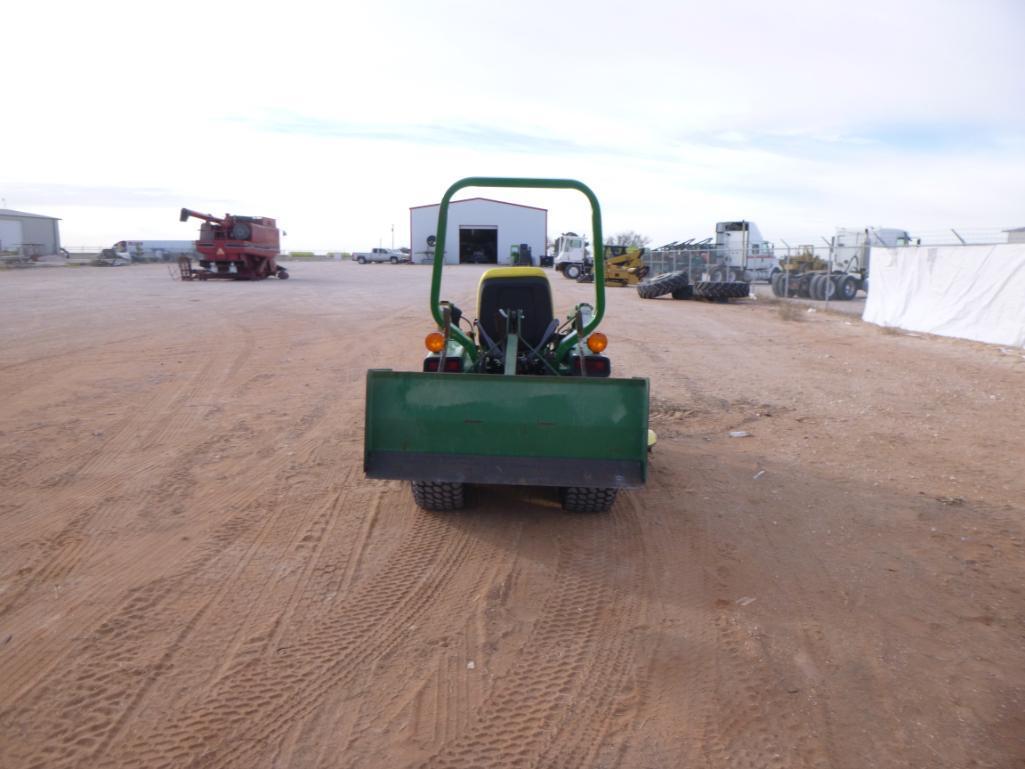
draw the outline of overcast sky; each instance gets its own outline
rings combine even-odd
[[[769,239],[810,242],[840,226],[879,225],[921,232],[1025,226],[1025,0],[751,1],[604,2],[449,0],[316,3],[204,2],[9,3],[3,11],[3,116],[0,120],[0,195],[7,207],[61,217],[65,246],[105,246],[121,239],[190,239],[198,223],[178,223],[179,207],[276,217],[287,232],[286,250],[351,250],[391,244],[408,246],[409,206],[436,202],[451,182],[469,175],[571,177],[591,185],[601,201],[607,234],[632,228],[658,243],[712,235],[716,220],[750,218]],[[587,228],[587,206],[577,193],[513,193],[483,190],[479,194],[548,207],[550,235]]]

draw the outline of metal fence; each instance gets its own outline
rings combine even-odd
[[[647,251],[643,257],[652,274],[679,271],[686,271],[693,282],[701,280],[725,281],[744,280],[747,272],[747,279],[768,281],[773,271],[779,269],[778,254],[771,244],[762,244],[750,250],[746,256],[740,248],[701,244],[695,246],[663,247]]]
[[[661,249],[646,252],[643,257],[651,275],[656,275],[669,272],[686,271],[693,281],[699,279],[708,269],[711,263],[711,249],[702,251],[692,250],[666,250]]]

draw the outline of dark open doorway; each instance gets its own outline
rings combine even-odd
[[[497,263],[497,238],[498,232],[497,227],[477,228],[461,227],[459,233],[459,263]]]

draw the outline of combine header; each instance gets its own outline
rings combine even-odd
[[[182,208],[179,221],[184,222],[193,216],[203,221],[195,247],[200,256],[199,264],[206,277],[245,280],[260,280],[274,275],[280,279],[289,278],[287,270],[276,263],[280,250],[279,230],[274,219],[263,217],[241,216],[227,214],[222,218]]]
[[[415,503],[428,511],[462,508],[464,484],[556,486],[567,511],[600,512],[609,510],[619,489],[643,486],[647,473],[647,453],[654,436],[648,430],[648,380],[641,378],[611,378],[612,361],[604,354],[608,339],[596,330],[605,310],[605,265],[602,259],[594,263],[595,304],[579,303],[563,323],[554,316],[551,288],[545,271],[535,267],[490,268],[481,278],[474,321],[453,304],[441,300],[441,279],[449,202],[456,191],[469,186],[519,188],[572,189],[582,192],[591,202],[595,242],[601,242],[601,218],[597,199],[589,188],[574,180],[468,178],[451,185],[440,204],[429,309],[437,328],[425,337],[426,354],[419,372],[370,370],[367,377],[364,469],[369,478],[410,480]]]

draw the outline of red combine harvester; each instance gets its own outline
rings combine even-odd
[[[195,245],[201,257],[199,261],[202,272],[195,271],[197,277],[248,280],[259,280],[275,275],[281,280],[289,277],[287,270],[275,263],[280,251],[279,231],[273,218],[241,216],[227,214],[222,218],[182,208],[179,221],[184,222],[193,217],[203,220],[200,230],[200,236]]]

